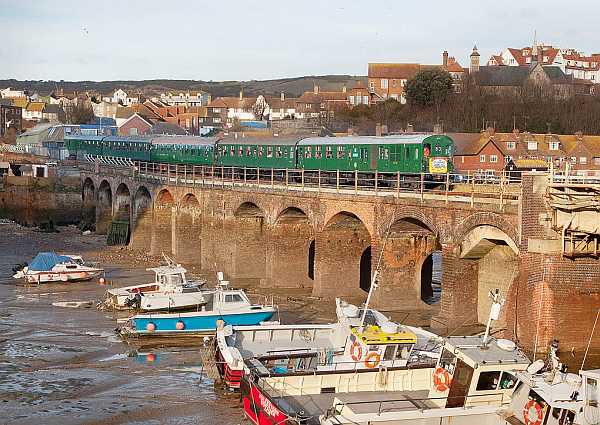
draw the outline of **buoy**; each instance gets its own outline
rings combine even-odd
[[[99,283],[102,285],[105,285],[106,281],[104,277],[102,277],[99,279]]]
[[[146,357],[147,362],[151,363],[155,361],[156,359],[156,355],[152,353],[149,353]]]
[[[153,322],[149,322],[146,326],[147,331],[150,332],[154,332],[156,330],[156,326]]]
[[[176,323],[176,328],[177,330],[181,330],[185,329],[185,325],[183,321],[182,322],[181,320]]]

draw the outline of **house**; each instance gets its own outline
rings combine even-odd
[[[13,89],[9,87],[5,89],[0,89],[0,98],[27,98],[27,95],[25,91],[19,90],[13,90]]]
[[[167,105],[172,106],[198,107],[203,106],[207,106],[211,100],[211,96],[207,93],[202,91],[198,91],[200,92],[192,93],[188,92],[175,95],[171,93],[161,93],[160,97],[160,101]]]
[[[360,80],[355,83],[355,85],[348,90],[348,103],[351,108],[355,106],[362,105],[370,105],[370,98],[369,89]]]
[[[19,97],[17,98],[11,98],[9,99],[13,106],[19,107],[20,108],[24,110],[27,106],[29,102],[27,98],[25,97]]]
[[[558,66],[567,75],[572,75],[573,78],[590,81],[597,84],[600,80],[600,54],[597,53],[588,55],[571,48],[561,48],[548,45],[544,45],[534,42],[532,47],[514,48],[506,48],[496,55],[492,55],[486,64],[489,66],[529,66],[535,61],[545,66]]]
[[[423,69],[421,65],[417,63],[368,63],[368,86],[371,99],[371,103],[384,101],[390,98],[397,100],[401,103],[406,103],[405,91],[404,88],[407,81],[412,78]]]
[[[130,117],[126,119],[123,123],[119,125],[118,130],[119,136],[140,136],[151,133],[152,128],[154,124],[137,113],[133,113]]]
[[[505,170],[507,153],[503,146],[495,140],[491,131],[487,131],[480,133],[454,133],[448,135],[455,141],[454,168],[461,173],[480,173],[493,174]]]
[[[55,104],[45,104],[42,113],[42,119],[52,123],[62,122],[65,121],[65,113],[63,109],[59,105]]]
[[[22,130],[22,109],[19,107],[10,104],[10,102],[4,102],[0,101],[0,137],[4,136],[9,128],[13,128],[18,135]]]
[[[453,79],[453,90],[456,94],[462,92],[465,77],[468,75],[469,71],[467,68],[463,68],[453,56],[449,56],[448,52],[444,51],[442,55],[442,69],[446,71],[450,74]]]
[[[144,104],[135,104],[129,107],[124,107],[118,106],[115,115],[115,120],[118,127],[119,127],[129,119],[132,115],[137,114],[145,120],[153,125],[157,122],[164,120],[158,113]]]
[[[28,120],[39,121],[43,120],[43,110],[46,105],[42,102],[29,102],[27,106],[23,111],[23,118]]]
[[[294,119],[296,112],[296,106],[297,98],[286,98],[285,93],[281,92],[280,97],[267,97],[266,101],[269,106],[269,120],[274,121],[272,120]]]
[[[220,127],[231,126],[235,120],[246,121],[256,119],[253,108],[257,101],[256,97],[244,97],[243,91],[240,91],[239,97],[219,97],[210,102],[207,108],[207,126]]]
[[[115,118],[117,109],[120,104],[113,102],[108,102],[103,100],[96,102],[92,101],[92,106],[95,116],[102,117],[111,118]]]
[[[112,103],[115,103],[120,104],[124,106],[130,106],[139,103],[139,97],[131,97],[123,90],[119,88],[113,94],[111,99]]]
[[[295,116],[302,119],[315,118],[332,118],[336,111],[349,106],[349,99],[347,91],[345,87],[340,91],[321,91],[319,86],[315,85],[312,92],[305,92],[296,100],[296,111]]]
[[[584,136],[580,131],[574,135],[574,139],[569,140],[571,146],[566,153],[565,161],[568,161],[571,169],[579,171],[584,170],[595,170],[600,171],[600,136]],[[566,137],[563,137],[565,143],[568,147],[569,143]]]
[[[159,122],[153,126],[151,130],[151,134],[156,135],[185,135],[190,134],[186,130],[175,124],[167,122]]]

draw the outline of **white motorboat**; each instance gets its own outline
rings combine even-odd
[[[207,301],[202,292],[202,286],[207,282],[203,281],[189,281],[186,277],[187,269],[168,260],[168,265],[146,269],[155,273],[154,282],[118,288],[109,289],[105,304],[112,308],[125,309],[133,308],[145,311],[176,310],[187,310],[202,307]]]
[[[14,279],[24,279],[29,283],[39,283],[81,281],[90,280],[100,276],[104,273],[103,269],[84,262],[81,256],[71,255],[60,255],[53,252],[40,252],[28,265],[24,265],[22,269],[15,270]]]

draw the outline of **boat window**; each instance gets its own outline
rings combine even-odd
[[[480,373],[479,378],[476,389],[478,391],[485,391],[496,390],[498,386],[500,375],[500,371],[489,371]]]
[[[395,351],[396,347],[395,345],[387,345],[385,349],[383,360],[393,360],[394,358]]]
[[[159,282],[162,284],[166,283],[166,276],[162,275],[159,278]]]
[[[405,360],[409,358],[410,353],[412,346],[412,344],[398,344],[397,347],[398,347],[396,353],[396,359],[401,359]]]
[[[183,279],[181,275],[172,275],[171,274],[170,279],[171,284],[179,284],[183,283]]]
[[[598,384],[596,379],[591,378],[587,377],[586,380],[586,389],[587,399],[586,403],[590,406],[597,407],[598,405],[598,400],[597,396]]]
[[[508,372],[503,372],[500,381],[500,387],[498,387],[502,390],[511,389],[516,385],[517,381],[517,379],[512,373]]]
[[[557,419],[560,417],[560,413],[562,409],[556,407],[552,409],[552,416]]]
[[[445,369],[451,374],[453,375],[456,362],[456,358],[454,354],[447,349],[444,349],[440,358],[439,365],[441,367]]]
[[[225,301],[226,303],[231,302],[243,302],[243,301],[242,297],[238,294],[226,294],[225,297]]]
[[[77,267],[77,265],[75,264],[67,264],[66,267],[68,269],[76,269]]]

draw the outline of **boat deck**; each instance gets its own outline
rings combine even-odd
[[[262,356],[283,355],[291,353],[313,353],[318,352],[324,349],[329,350],[334,349],[332,341],[326,337],[306,341],[299,338],[293,341],[281,339],[249,341],[244,341],[240,344],[235,344],[243,358],[249,358],[257,356]],[[343,347],[336,347],[336,349],[343,350]]]
[[[323,415],[327,410],[332,408],[335,397],[343,403],[352,403],[352,411],[356,413],[370,413],[435,408],[434,404],[427,400],[429,393],[426,389],[416,391],[368,391],[349,393],[324,393],[318,394],[275,397],[277,404],[289,413],[296,412],[310,418],[306,424],[319,424],[319,415]]]

